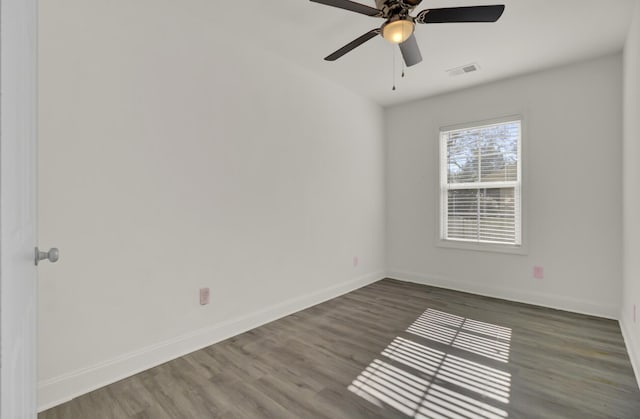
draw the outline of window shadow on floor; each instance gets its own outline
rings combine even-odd
[[[400,335],[395,338],[359,375],[349,386],[349,390],[377,406],[391,408],[409,417],[420,418],[479,418],[498,419],[507,418],[511,387],[511,375],[508,368],[512,329],[432,309],[427,309]]]

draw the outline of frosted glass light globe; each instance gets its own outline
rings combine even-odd
[[[400,44],[404,42],[412,35],[414,31],[415,25],[412,21],[404,19],[400,19],[385,24],[382,29],[382,34],[385,39],[390,42],[396,44]]]

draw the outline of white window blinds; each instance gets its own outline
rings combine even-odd
[[[509,120],[504,122],[451,130],[441,130],[440,140],[441,190],[441,239],[445,240],[521,246],[521,120]]]

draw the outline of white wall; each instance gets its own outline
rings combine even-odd
[[[249,39],[231,41],[214,3],[194,1],[187,4],[150,0],[107,2],[61,1],[40,3],[40,244],[61,248],[60,263],[42,266],[40,274],[40,328],[39,343],[40,407],[45,407],[299,309],[384,277],[384,153],[382,108],[267,52],[251,49]],[[198,303],[198,287],[211,287],[212,303],[201,308]]]
[[[632,24],[626,44],[624,56],[624,130],[623,153],[623,224],[624,228],[623,241],[623,303],[620,318],[623,331],[631,359],[635,369],[637,379],[640,385],[640,234],[640,223],[638,217],[640,213],[640,59],[640,1],[638,1],[636,7]]]
[[[387,264],[392,277],[547,306],[617,318],[621,299],[621,154],[622,76],[620,54],[512,79],[386,109],[387,153]],[[439,183],[438,160],[438,133],[441,126],[484,120],[515,114],[524,116],[524,182],[527,255],[519,255],[461,250],[437,247]],[[537,281],[532,276],[533,265],[543,266],[545,278]]]

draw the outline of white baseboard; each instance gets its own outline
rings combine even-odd
[[[623,313],[619,322],[623,337],[635,375],[639,387],[640,389],[640,342],[637,338],[626,318]]]
[[[370,284],[384,278],[384,272],[375,272],[352,280],[279,303],[237,318],[218,323],[212,326],[194,331],[178,337],[143,348],[97,364],[38,382],[38,410],[42,411],[97,389],[171,360],[216,343],[275,320]]]
[[[617,320],[619,315],[619,307],[604,305],[588,301],[566,297],[485,285],[472,282],[463,281],[440,277],[436,275],[429,275],[397,270],[390,270],[386,276],[402,281],[415,283],[450,289],[479,295],[546,307],[611,319]]]

